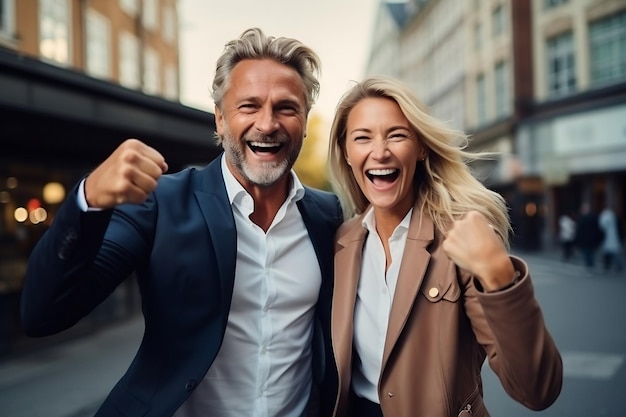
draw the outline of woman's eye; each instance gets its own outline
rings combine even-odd
[[[402,133],[393,133],[395,134],[391,134],[388,138],[388,140],[404,140],[409,138],[408,134]]]

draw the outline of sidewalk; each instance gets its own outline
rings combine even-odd
[[[92,417],[110,390],[128,367],[138,348],[143,331],[143,320],[140,314],[131,319],[114,324],[86,336],[66,341],[7,359],[0,363],[0,417]],[[560,253],[557,249],[542,251],[525,251],[513,250],[512,253],[521,257],[538,270],[561,271],[573,271],[584,268],[580,259],[567,263],[560,262]]]
[[[113,386],[126,370],[138,348],[143,331],[143,320],[140,315],[129,320],[112,325],[88,336],[16,357],[0,364],[0,416],[7,417],[92,417],[99,406]]]
[[[511,253],[527,260],[534,259],[544,262],[553,262],[558,263],[563,266],[579,268],[585,270],[587,274],[600,274],[612,277],[626,277],[626,271],[617,272],[614,268],[608,272],[603,271],[602,256],[599,250],[596,252],[595,261],[595,266],[592,270],[587,270],[581,253],[575,251],[572,258],[568,261],[563,261],[561,249],[559,246],[553,246],[537,251],[525,251],[512,248]],[[626,254],[622,254],[623,258],[626,259]]]

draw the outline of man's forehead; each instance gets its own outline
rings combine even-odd
[[[278,89],[282,87],[286,90],[295,90],[299,92],[304,89],[303,80],[295,69],[284,64],[268,59],[261,60],[244,60],[235,65],[231,73],[231,87],[256,88],[261,89],[269,87]]]

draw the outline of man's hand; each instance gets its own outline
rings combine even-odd
[[[494,230],[483,215],[476,211],[470,211],[460,219],[455,221],[449,230],[442,244],[443,249],[455,264],[478,278],[485,291],[489,292],[504,286],[513,280],[515,274],[515,270],[500,236]]]
[[[102,209],[111,208],[122,203],[142,203],[156,187],[158,178],[169,169],[163,156],[153,148],[136,139],[128,139],[121,144],[111,155],[88,176],[85,182],[85,195],[89,207]]]

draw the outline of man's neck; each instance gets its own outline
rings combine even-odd
[[[288,196],[292,181],[290,174],[287,174],[274,184],[270,186],[261,186],[255,185],[243,186],[250,195],[254,202],[254,211],[250,216],[251,220],[266,232],[271,225],[278,211]]]

